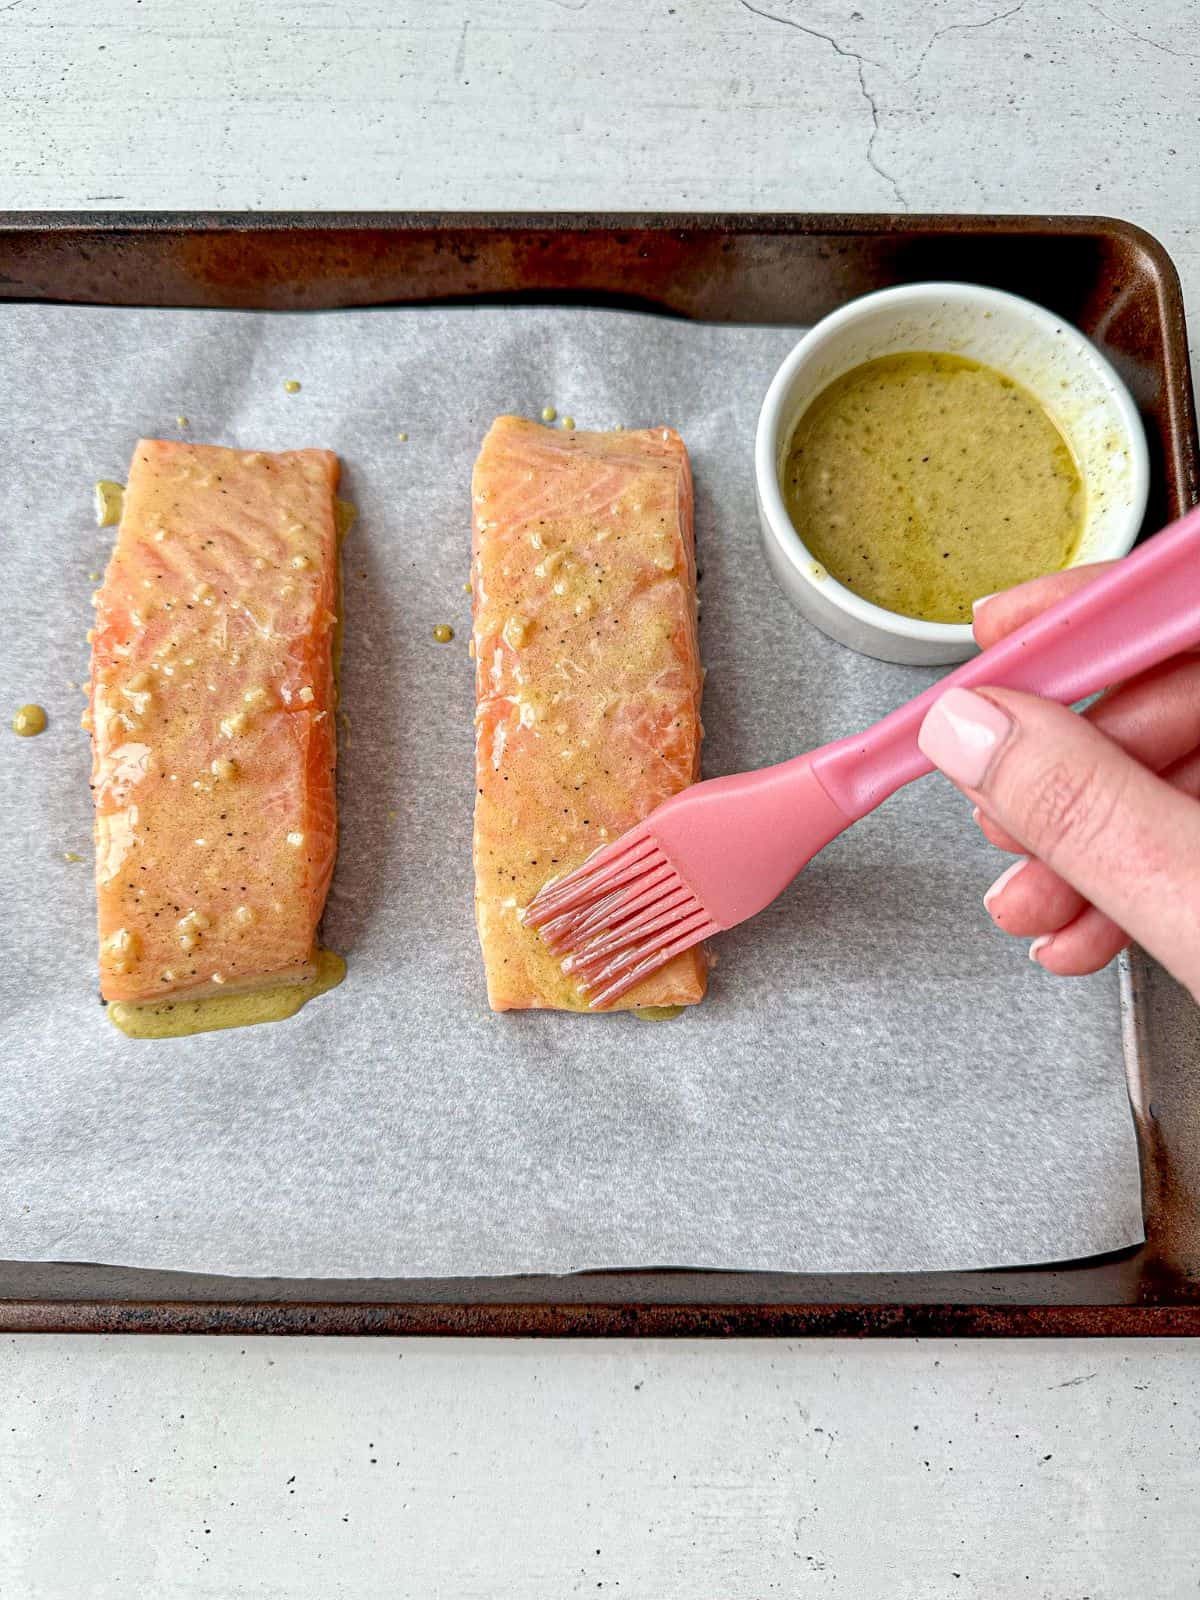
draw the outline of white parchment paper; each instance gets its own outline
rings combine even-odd
[[[778,760],[869,723],[928,683],[930,673],[876,663],[833,644],[796,615],[770,579],[757,542],[751,448],[758,402],[797,330],[709,326],[588,309],[467,309],[265,314],[8,305],[0,311],[0,427],[5,446],[0,682],[5,719],[25,700],[47,706],[51,727],[35,740],[0,732],[0,1258],[89,1260],[250,1275],[443,1276],[662,1264],[785,1270],[945,1268],[1027,1263],[1112,1250],[1142,1238],[1136,1153],[1123,1073],[1116,974],[1056,983],[991,927],[979,897],[1002,863],[970,824],[965,803],[938,777],[911,787],[830,848],[767,914],[722,939],[709,1000],[674,1022],[488,1012],[471,914],[472,678],[468,655],[469,474],[478,443],[495,413],[556,406],[583,427],[671,423],[684,434],[696,471],[708,775]],[[93,480],[123,477],[137,435],[177,436],[180,414],[192,440],[268,449],[321,444],[339,452],[360,517],[346,548],[340,854],[324,939],[350,960],[347,983],[284,1024],[159,1043],[127,1042],[96,1001],[87,739],[78,728],[91,583],[112,541],[91,519]],[[450,647],[430,638],[441,620],[457,629]]]

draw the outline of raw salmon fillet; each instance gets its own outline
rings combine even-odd
[[[671,429],[602,433],[557,431],[514,417],[500,417],[487,434],[475,467],[472,583],[476,669],[475,909],[492,1009],[588,1009],[580,991],[518,914],[547,880],[572,870],[595,848],[618,836],[699,775],[701,675],[697,631],[692,482],[687,452]],[[699,947],[678,957],[622,997],[618,1009],[692,1004],[705,995],[707,960]]]
[[[338,582],[335,454],[317,449],[273,454],[143,439],[135,449],[114,551],[97,597],[90,688],[101,987],[104,999],[137,1002],[258,987],[312,976],[315,933],[330,882],[336,848],[334,647]]]

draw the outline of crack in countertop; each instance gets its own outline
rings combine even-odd
[[[756,16],[796,30],[829,45],[838,56],[854,62],[860,92],[870,112],[872,125],[865,152],[865,159],[874,172],[889,185],[901,207],[907,210],[909,203],[896,177],[881,165],[875,153],[875,148],[880,132],[880,113],[876,98],[866,83],[864,68],[867,64],[879,68],[881,64],[863,53],[843,45],[835,36],[812,27],[793,18],[764,10],[746,0],[739,0],[743,8]]]
[[[470,19],[466,17],[463,21],[453,68],[453,75],[455,79],[460,79],[465,69],[467,48],[467,38]]]
[[[1197,53],[1176,50],[1154,39],[1138,33],[1103,10],[1091,0],[1085,0],[1090,9],[1113,27],[1135,41],[1173,57],[1189,60],[1200,59]]]
[[[907,76],[904,81],[911,82],[919,75],[931,50],[938,40],[948,34],[958,31],[975,31],[988,28],[1021,12],[1028,3],[1028,0],[1020,0],[1017,4],[1006,10],[976,22],[952,23],[935,31],[922,51],[915,68]]]

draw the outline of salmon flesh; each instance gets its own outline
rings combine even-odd
[[[475,911],[492,1009],[545,1008],[587,1010],[587,1001],[534,931],[523,926],[520,912],[549,879],[565,874],[699,776],[702,674],[698,646],[692,481],[687,451],[671,428],[593,433],[550,429],[515,417],[500,417],[487,434],[475,467],[472,582],[476,663]],[[706,992],[706,957],[699,947],[677,957],[629,991],[618,1004],[623,1009],[693,1004]]]
[[[338,457],[319,448],[276,454],[143,439],[134,450],[115,547],[96,600],[88,717],[92,732],[101,991],[105,1001],[143,1002],[227,992],[313,978],[315,933],[331,878],[336,850],[334,649],[338,582],[335,495]]]

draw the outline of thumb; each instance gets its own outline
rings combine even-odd
[[[1012,690],[988,689],[980,693],[956,688],[946,691],[925,717],[918,740],[922,752],[1004,829],[1152,953],[1195,993],[1200,994],[1200,806],[1145,769],[1084,719],[1055,704]]]

